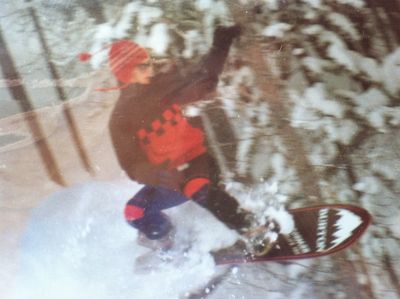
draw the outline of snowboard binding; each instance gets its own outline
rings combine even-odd
[[[268,219],[266,223],[253,229],[246,233],[243,237],[246,247],[246,249],[252,257],[253,256],[258,257],[267,255],[276,243],[280,232],[280,225],[276,221],[272,219]]]

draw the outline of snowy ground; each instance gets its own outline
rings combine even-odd
[[[171,211],[174,224],[178,227],[176,239],[178,245],[172,262],[157,258],[145,264],[145,271],[139,271],[140,267],[135,266],[135,259],[146,253],[146,249],[136,244],[136,232],[127,225],[122,216],[125,203],[140,186],[127,182],[105,183],[96,182],[65,189],[47,198],[33,212],[20,246],[20,260],[14,298],[99,298],[182,298],[187,294],[203,286],[222,270],[215,267],[212,257],[207,253],[212,249],[216,249],[234,243],[236,236],[220,224],[207,213],[193,204],[189,203]],[[213,233],[208,233],[211,226]]]

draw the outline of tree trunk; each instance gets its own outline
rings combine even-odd
[[[38,137],[41,141],[36,142],[35,145],[44,164],[46,170],[50,178],[56,183],[64,186],[66,185],[50,147],[45,138],[41,138],[44,136],[43,129],[35,114],[33,114],[31,118],[26,118],[27,123],[31,131],[31,135]],[[15,65],[2,34],[2,30],[0,28],[0,62],[4,78],[13,82],[22,82],[21,77]],[[19,105],[23,112],[33,111],[34,108],[24,87],[22,84],[11,84],[9,87],[9,91],[13,98]]]
[[[265,57],[267,57],[269,53],[263,53],[260,42],[248,32],[242,35],[251,37],[246,39],[246,45],[243,51],[243,57],[248,57],[250,65],[256,74],[256,83],[263,95],[263,97],[267,102],[270,109],[270,115],[277,134],[281,139],[285,146],[286,150],[286,159],[288,163],[296,172],[302,188],[303,195],[313,202],[320,202],[322,198],[319,186],[319,177],[315,170],[310,163],[305,149],[300,137],[295,130],[290,124],[290,116],[287,108],[284,103],[285,100],[281,91],[282,85],[279,79],[273,74],[270,66],[266,61]],[[239,10],[232,8],[232,14],[237,22],[241,24],[252,24],[249,20],[250,16],[243,15]]]
[[[38,34],[40,42],[43,48],[45,55],[46,62],[52,77],[55,83],[55,88],[60,100],[64,102],[68,100],[63,88],[62,88],[59,83],[61,80],[56,67],[51,59],[51,52],[47,44],[44,32],[38,18],[33,7],[29,7],[28,10],[31,17],[33,21],[35,29]],[[85,168],[89,173],[93,173],[93,170],[91,166],[90,160],[87,154],[80,134],[77,127],[73,115],[67,102],[63,111],[66,118],[70,133],[71,133],[74,144],[78,152],[80,158]]]

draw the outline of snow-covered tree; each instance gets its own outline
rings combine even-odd
[[[266,156],[276,158],[275,153],[284,154],[286,150],[293,154],[293,148],[288,148],[284,138],[301,139],[301,143],[306,149],[306,156],[299,150],[297,159],[310,160],[314,172],[318,174],[318,180],[313,183],[318,185],[322,196],[318,199],[327,202],[348,202],[360,204],[370,209],[375,218],[375,224],[371,229],[363,248],[354,250],[350,269],[340,269],[346,279],[354,277],[352,282],[368,286],[364,293],[359,293],[355,297],[376,297],[387,296],[395,298],[399,288],[399,274],[392,263],[399,258],[393,249],[399,247],[397,223],[399,218],[398,207],[399,185],[396,178],[399,173],[395,156],[398,151],[397,137],[399,109],[399,67],[398,16],[392,12],[398,10],[400,4],[395,1],[380,3],[369,1],[268,1],[257,6],[250,25],[265,54],[264,60],[270,68],[268,74],[280,79],[275,87],[283,91],[280,100],[290,113],[290,122],[295,131],[282,131],[271,139],[252,133],[248,138],[255,137],[253,144],[259,142],[260,148],[256,153],[262,156],[246,166],[253,171]],[[270,122],[260,127],[259,119],[248,117],[246,121],[252,120],[251,128],[260,128],[267,132],[278,132],[277,123]],[[276,159],[271,159],[262,165],[266,171],[275,168]],[[285,173],[279,179],[290,186],[292,177]],[[299,189],[285,189],[286,185],[281,183],[282,190],[295,196]],[[285,170],[291,167],[288,158],[280,164]],[[350,298],[349,288],[341,280],[345,292]],[[306,175],[294,167],[296,177]],[[266,91],[261,97],[268,98],[268,88],[259,88]],[[253,102],[259,102],[260,93],[254,92],[256,96]],[[282,146],[276,151],[276,137]],[[276,179],[278,172],[276,167],[271,176]],[[269,85],[269,78],[265,77],[265,84]],[[259,72],[254,75],[259,77],[265,74]],[[364,280],[357,278],[362,272]],[[274,104],[267,100],[273,110]],[[379,275],[383,280],[376,280]],[[357,271],[351,275],[352,269]]]

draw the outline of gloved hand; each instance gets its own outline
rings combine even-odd
[[[214,34],[213,45],[218,47],[225,46],[225,47],[229,47],[233,40],[239,36],[241,35],[242,29],[240,25],[232,25],[234,26],[227,27],[223,26],[219,26],[215,29]]]

